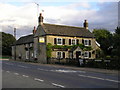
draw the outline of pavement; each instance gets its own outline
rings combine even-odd
[[[91,68],[91,71],[86,71],[89,69],[87,68],[83,69],[74,67],[63,66],[57,65],[49,65],[45,64],[31,63],[26,62],[10,61],[2,61],[3,83],[3,88],[31,88],[29,87],[38,88],[118,88],[118,87],[120,83],[118,76],[118,74],[114,73],[104,73],[93,71]]]

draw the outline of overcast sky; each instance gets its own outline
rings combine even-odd
[[[110,31],[110,32],[114,32],[114,30],[118,25],[118,0],[114,0],[114,3],[113,0],[80,0],[61,0],[56,2],[55,0],[46,0],[42,1],[38,0],[20,0],[22,1],[14,0],[1,0],[0,3],[0,31],[2,31],[8,33],[13,34],[13,28],[16,27],[17,31],[17,38],[21,37],[19,36],[27,35],[31,33],[32,33],[33,27],[38,25],[38,19],[37,17],[40,12],[44,13],[43,14],[44,19],[44,23],[68,25],[73,26],[83,27],[83,23],[85,19],[87,19],[89,24],[89,28],[91,32],[93,29],[97,29],[104,28]],[[39,8],[38,6],[37,4],[39,4]],[[44,12],[41,11],[44,10]]]

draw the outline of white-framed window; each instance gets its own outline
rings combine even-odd
[[[76,45],[76,39],[71,39],[71,45]]]
[[[84,58],[91,58],[91,52],[87,51],[85,51],[84,54]]]
[[[63,39],[61,38],[57,38],[57,45],[63,45]]]
[[[27,44],[25,44],[25,46],[27,49],[29,45]]]
[[[29,59],[29,51],[26,51],[26,59]]]
[[[84,58],[89,58],[89,52],[87,51],[85,52],[84,53]]]
[[[76,45],[77,44],[77,40],[75,39],[69,39],[69,45]]]
[[[32,59],[34,56],[34,54],[32,52],[31,55]]]
[[[84,45],[87,46],[91,45],[91,40],[84,40]]]
[[[63,58],[62,52],[57,52],[56,54],[56,58]]]
[[[34,58],[37,58],[37,50],[34,50]]]
[[[69,54],[70,59],[74,58],[73,57],[73,53],[71,51]]]
[[[30,43],[30,47],[33,47],[33,43]]]
[[[56,52],[56,58],[61,59],[61,58],[65,58],[65,52],[58,52],[60,51]]]

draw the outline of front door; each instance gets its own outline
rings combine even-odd
[[[78,67],[79,65],[79,60],[81,56],[81,51],[76,51],[76,59],[78,63]]]
[[[79,59],[81,56],[81,51],[76,51],[76,59]]]

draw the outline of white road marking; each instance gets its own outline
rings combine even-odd
[[[104,79],[106,80],[114,82],[120,83],[120,81],[108,79]]]
[[[5,71],[8,73],[10,73],[10,71]]]
[[[52,85],[63,88],[65,88],[65,86],[59,84],[53,83],[52,84]]]
[[[50,71],[63,73],[75,73],[79,72],[80,73],[87,73],[85,71],[81,71],[69,70],[65,70],[60,69],[56,70],[50,70]]]
[[[91,76],[79,75],[79,76],[91,78],[104,80],[103,78],[95,77]]]
[[[25,77],[29,77],[30,76],[24,75],[21,76]]]
[[[110,79],[106,79],[98,77],[91,76],[81,75],[77,75],[79,76],[91,78],[103,80],[115,82],[120,83],[120,81]]]
[[[45,71],[49,71],[62,73],[78,73],[76,72],[83,73],[87,73],[84,71],[80,71],[68,70],[64,70],[60,69],[56,70],[49,70],[45,69],[37,68],[38,70]]]
[[[29,68],[29,67],[21,65],[17,65],[20,67],[25,68]]]
[[[18,73],[14,73],[16,75],[20,75]]]
[[[37,68],[38,70],[45,71],[51,71],[46,69]]]
[[[44,80],[36,78],[33,79],[37,81],[43,82]]]
[[[84,71],[76,71],[82,73],[87,73]]]

